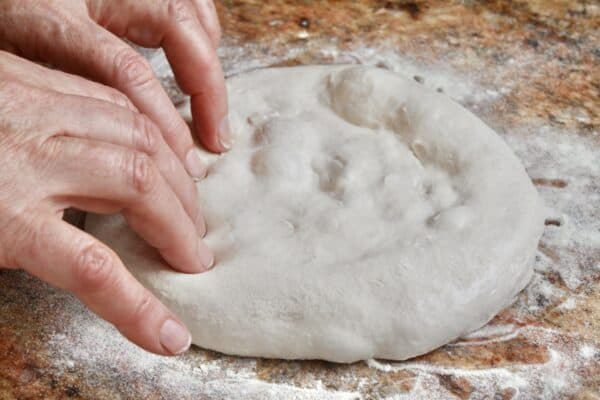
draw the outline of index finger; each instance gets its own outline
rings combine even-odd
[[[162,46],[173,70],[178,83],[183,91],[191,96],[194,128],[198,137],[209,150],[220,152],[228,150],[232,144],[227,117],[227,98],[223,72],[213,42],[203,27],[198,15],[208,10],[194,6],[190,0],[170,0],[146,2],[128,0],[100,2],[98,8],[91,10],[92,18],[115,34],[123,34],[135,43],[145,46]],[[102,48],[97,58],[90,63],[89,67],[98,70],[105,81],[125,92],[141,110],[151,116],[160,116],[165,123],[175,110],[171,105],[166,116],[163,104],[164,92],[158,94],[160,85],[145,62],[135,55],[130,47],[105,31],[84,43],[85,47],[97,47],[99,42]],[[178,121],[177,128],[183,129]],[[127,8],[127,14],[121,11]]]
[[[231,136],[228,118],[227,96],[223,72],[216,52],[208,36],[195,16],[194,11],[187,2],[170,2],[180,8],[170,10],[170,24],[172,28],[168,30],[162,43],[165,53],[172,67],[178,82],[183,91],[191,95],[191,107],[196,134],[205,146],[211,150],[219,152],[226,151],[231,148]]]

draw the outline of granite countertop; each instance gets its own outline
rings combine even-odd
[[[548,208],[545,232],[539,244],[533,280],[514,304],[480,330],[428,354],[405,362],[374,360],[344,366],[316,361],[284,361],[231,357],[193,347],[188,354],[173,359],[149,355],[126,341],[113,328],[86,310],[76,299],[20,272],[0,270],[0,399],[200,399],[358,398],[491,399],[600,399],[600,5],[593,1],[492,1],[316,0],[294,1],[222,0],[218,5],[225,35],[220,53],[227,76],[263,66],[326,63],[363,63],[393,70],[450,96],[478,115],[499,133],[521,159]],[[175,102],[179,95],[159,52],[149,55]]]

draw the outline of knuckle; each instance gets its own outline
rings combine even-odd
[[[141,150],[150,155],[156,154],[158,151],[159,142],[160,138],[159,137],[160,133],[157,127],[152,123],[148,117],[140,114],[134,114],[133,132],[132,134],[134,147]]]
[[[25,156],[30,163],[37,168],[43,170],[49,166],[63,154],[62,141],[59,136],[50,136],[46,137],[42,136],[37,138],[34,138],[27,143],[23,148]]]
[[[113,280],[114,263],[110,254],[101,244],[94,243],[83,248],[77,257],[75,269],[76,283],[80,290],[95,292],[109,286]]]
[[[153,297],[147,289],[142,289],[140,294],[133,307],[132,313],[129,317],[127,323],[129,325],[138,325],[143,322],[150,313],[152,313]]]
[[[151,192],[156,186],[158,178],[158,173],[154,164],[149,156],[143,153],[135,152],[131,158],[131,178],[133,187],[141,194],[146,194]]]
[[[153,81],[154,79],[154,73],[148,61],[142,56],[134,50],[130,48],[126,48],[116,53],[114,63],[115,73],[119,81],[126,86],[143,86]]]
[[[168,0],[168,10],[170,18],[174,21],[178,23],[187,22],[194,18],[194,11],[187,0]]]

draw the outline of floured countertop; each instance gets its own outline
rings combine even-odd
[[[559,1],[424,2],[369,0],[359,1],[291,1],[223,0],[219,6],[225,37],[220,53],[227,75],[264,66],[327,63],[362,63],[390,69],[454,98],[493,127],[522,160],[548,208],[545,232],[540,243],[533,280],[515,304],[482,329],[422,357],[404,362],[368,361],[345,366],[315,361],[282,361],[230,357],[196,348],[179,358],[162,358],[142,351],[122,338],[115,329],[86,310],[76,299],[20,272],[0,270],[0,399],[316,399],[451,399],[600,399],[600,7],[597,2]],[[161,53],[148,53],[175,102],[182,101]]]

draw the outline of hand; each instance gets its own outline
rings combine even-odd
[[[23,269],[54,285],[71,291],[99,315],[115,325],[127,337],[149,351],[161,354],[174,354],[186,350],[189,345],[189,333],[179,320],[130,274],[113,251],[91,236],[62,221],[62,212],[69,207],[101,213],[122,212],[129,224],[175,268],[184,272],[201,272],[212,266],[213,256],[199,238],[206,230],[198,209],[195,186],[173,151],[165,142],[157,125],[138,111],[126,97],[114,89],[71,75],[48,69],[0,50],[0,266]]]
[[[142,113],[150,117],[161,130],[165,140],[193,176],[201,175],[203,171],[200,161],[191,150],[193,142],[187,125],[179,115],[150,68],[148,62],[118,37],[124,37],[137,44],[147,47],[163,47],[183,91],[191,95],[192,113],[196,132],[205,147],[216,152],[226,151],[231,144],[227,119],[227,101],[223,73],[215,50],[220,37],[220,26],[212,0],[14,0],[2,0],[0,4],[0,50],[7,50],[29,59],[48,63],[64,71],[75,73],[113,87],[123,92]]]

